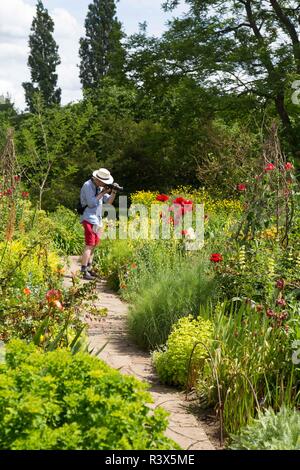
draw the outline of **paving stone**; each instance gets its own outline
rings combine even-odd
[[[108,309],[108,317],[90,320],[89,317],[85,319],[89,327],[90,350],[94,348],[94,354],[104,347],[98,357],[114,368],[119,370],[123,375],[132,375],[143,381],[147,381],[154,403],[147,406],[153,410],[161,406],[169,413],[169,426],[166,432],[167,436],[172,439],[183,449],[198,450],[215,450],[197,418],[188,410],[189,402],[185,400],[185,394],[177,390],[159,383],[158,377],[153,367],[150,355],[141,351],[128,340],[126,318],[128,307],[117,295],[107,288],[105,281],[98,281],[97,286],[100,299],[92,304]],[[78,257],[71,257],[67,273],[78,271],[79,264]],[[65,276],[65,287],[72,285],[71,279]]]

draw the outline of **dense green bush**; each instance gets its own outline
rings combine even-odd
[[[190,387],[194,386],[201,371],[203,365],[208,354],[207,348],[209,348],[212,337],[213,326],[211,322],[200,317],[194,320],[192,316],[181,318],[173,327],[164,349],[153,352],[153,361],[159,376],[162,381],[166,383]]]
[[[152,401],[143,384],[132,377],[123,376],[96,358],[84,353],[72,354],[66,350],[60,350],[44,353],[17,339],[7,345],[6,364],[0,364],[0,449],[25,450],[35,450],[39,449],[60,450],[74,449],[78,450],[139,449],[173,449],[177,446],[164,436],[166,425],[166,416],[164,410],[158,409],[152,413],[145,403]]]
[[[78,255],[82,253],[84,242],[84,238],[83,229],[80,223],[79,216],[70,210],[60,205],[55,212],[49,214],[49,218],[53,224],[51,231],[55,245],[60,252],[66,255]]]
[[[195,315],[195,312],[199,312],[200,305],[206,305],[208,301],[217,295],[216,286],[213,274],[207,273],[207,255],[204,251],[179,260],[175,266],[168,266],[167,262],[161,265],[153,275],[151,280],[149,279],[147,284],[140,287],[139,294],[129,311],[128,320],[129,329],[130,333],[136,342],[143,348],[154,349],[158,346],[165,344],[173,326],[179,318],[190,315]]]
[[[282,407],[277,414],[271,409],[265,411],[265,413],[260,413],[258,419],[254,420],[237,435],[233,436],[230,448],[234,450],[300,450],[300,412],[298,411]]]

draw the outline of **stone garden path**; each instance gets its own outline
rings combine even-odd
[[[146,382],[150,385],[149,389],[155,403],[149,406],[153,408],[160,406],[169,412],[169,426],[165,435],[171,438],[186,450],[215,450],[197,418],[188,411],[189,403],[185,401],[185,395],[176,390],[161,384],[152,366],[150,355],[139,350],[128,338],[126,330],[126,316],[128,307],[115,293],[108,289],[106,282],[101,280],[97,284],[99,298],[95,305],[108,309],[108,316],[95,321],[89,319],[87,314],[86,320],[89,326],[88,333],[91,347],[96,352],[104,346],[104,348],[98,356],[109,365],[122,373],[134,376],[142,381]],[[79,271],[79,257],[70,257],[70,264],[65,277],[65,287],[71,286],[70,274]]]

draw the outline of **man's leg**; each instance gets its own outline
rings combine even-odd
[[[82,256],[82,263],[81,270],[82,272],[86,272],[87,270],[88,265],[89,265],[92,254],[94,250],[94,248],[95,247],[86,245]]]

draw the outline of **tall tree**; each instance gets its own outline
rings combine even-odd
[[[244,95],[255,96],[265,105],[270,103],[280,118],[285,135],[294,149],[299,147],[299,136],[290,114],[290,103],[293,90],[290,84],[300,75],[300,6],[298,0],[228,0],[221,2],[217,0],[186,0],[185,2],[189,8],[187,14],[180,19],[176,18],[170,24],[169,30],[164,34],[162,41],[168,53],[164,64],[165,74],[169,77],[180,74],[191,77],[201,84],[217,86],[221,93],[236,95],[236,97]],[[167,0],[164,5],[166,9],[173,10],[182,0]]]
[[[30,111],[34,113],[34,93],[40,92],[46,106],[50,106],[54,104],[60,104],[61,100],[61,89],[57,87],[58,76],[56,73],[56,68],[60,63],[60,58],[58,52],[58,46],[53,37],[54,27],[54,23],[47,10],[44,6],[41,0],[38,0],[36,8],[36,16],[34,17],[29,38],[30,54],[28,60],[28,64],[31,74],[31,82],[22,83],[25,91],[25,96],[26,102]]]
[[[125,51],[121,43],[121,41],[124,36],[121,28],[121,24],[116,17],[116,5],[115,0],[95,0],[89,5],[87,16],[85,22],[86,36],[80,39],[80,47],[79,54],[81,59],[80,68],[80,77],[82,85],[85,90],[101,87],[101,82],[102,78],[109,76],[119,81],[124,78],[124,73]]]

